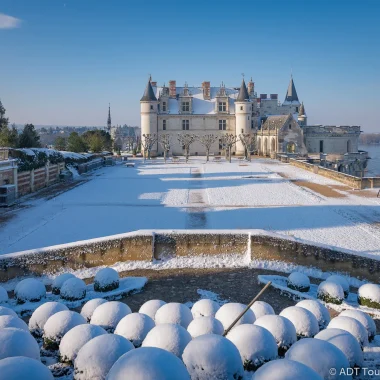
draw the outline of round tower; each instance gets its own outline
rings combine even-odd
[[[244,134],[251,133],[252,113],[252,103],[251,103],[245,82],[243,77],[243,80],[239,92],[238,96],[235,101],[236,136],[239,137],[240,134]],[[236,155],[244,155],[245,148],[239,138],[236,144]]]
[[[298,117],[298,122],[300,126],[306,126],[307,124],[307,118],[304,105],[303,102],[302,103],[299,110]]]
[[[141,136],[142,142],[144,138],[143,135],[146,134],[154,134],[158,135],[158,102],[153,90],[150,79],[149,79],[143,96],[140,101],[141,125]],[[153,147],[151,151],[151,156],[157,156],[157,142]]]

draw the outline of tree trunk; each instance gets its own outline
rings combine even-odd
[[[164,148],[164,161],[166,164],[166,148]]]
[[[232,151],[231,153],[232,148],[231,150],[232,147],[230,145],[229,150],[229,161],[231,164],[231,159],[232,153],[231,155]]]
[[[209,153],[210,149],[208,148],[206,148],[206,162],[209,162]]]

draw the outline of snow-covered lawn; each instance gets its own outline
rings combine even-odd
[[[263,229],[294,237],[380,258],[380,219],[380,201],[376,198],[365,198],[345,192],[342,198],[326,197],[319,193],[293,183],[291,179],[306,181],[325,186],[342,184],[298,168],[272,160],[254,159],[250,164],[239,160],[228,163],[204,162],[203,158],[192,158],[189,163],[165,164],[159,159],[145,164],[140,160],[136,160],[136,167],[130,168],[120,165],[104,168],[95,173],[92,180],[50,200],[28,201],[29,208],[15,212],[15,216],[0,225],[0,253],[7,253],[144,229]]]

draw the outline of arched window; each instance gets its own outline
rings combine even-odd
[[[287,146],[286,149],[287,153],[295,153],[296,151],[296,144],[293,142],[289,142],[288,144],[287,142]]]

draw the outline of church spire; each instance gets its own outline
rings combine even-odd
[[[111,129],[111,115],[110,106],[110,102],[109,104],[108,116],[107,123],[107,129],[109,133]]]
[[[299,102],[298,96],[296,91],[292,75],[291,76],[285,99],[285,102]]]
[[[243,76],[243,78],[239,92],[238,96],[236,100],[236,101],[241,102],[243,102],[249,100],[249,96],[245,82]]]

